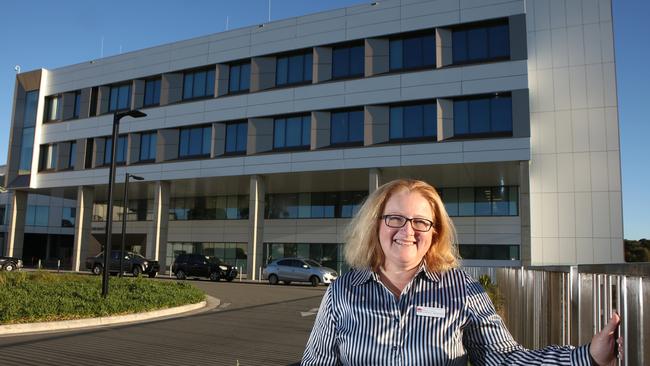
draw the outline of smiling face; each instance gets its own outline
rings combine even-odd
[[[407,222],[402,228],[392,228],[386,225],[382,218],[379,228],[379,240],[385,259],[383,266],[388,270],[407,270],[418,266],[429,249],[431,245],[434,230],[432,229],[427,232],[421,232],[413,230],[411,222]],[[434,221],[431,206],[425,197],[417,192],[410,192],[406,190],[400,190],[392,195],[386,203],[382,215],[400,215],[409,218],[421,218]]]

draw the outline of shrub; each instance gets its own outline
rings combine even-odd
[[[504,299],[502,294],[497,284],[493,283],[489,275],[484,274],[479,277],[479,282],[483,287],[490,298],[498,314],[503,317],[503,311]]]

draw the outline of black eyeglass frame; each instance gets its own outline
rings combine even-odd
[[[381,218],[384,222],[386,226],[393,228],[401,228],[405,226],[409,221],[411,226],[414,231],[422,232],[426,232],[430,231],[434,224],[434,222],[428,219],[415,217],[416,218],[408,218],[404,216],[396,214],[388,214],[386,215],[382,215]],[[424,222],[428,224],[428,228],[425,230],[416,229],[413,223],[414,220],[418,220]],[[402,225],[397,226],[393,226],[389,224],[389,219],[396,217],[400,218],[404,220]]]

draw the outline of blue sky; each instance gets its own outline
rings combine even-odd
[[[178,1],[161,0],[155,1],[120,0],[104,1],[87,0],[35,1],[4,1],[0,18],[0,165],[6,162],[7,149],[15,75],[14,66],[18,65],[25,71],[41,68],[55,68],[101,57],[103,40],[103,55],[108,56],[208,34],[225,31],[227,16],[230,29],[261,23],[268,20],[268,0],[251,0],[229,1],[224,0]],[[645,64],[650,57],[650,49],[647,42],[650,35],[650,23],[646,20],[650,11],[650,0],[614,0],[614,21],[623,183],[624,237],[630,239],[650,238],[650,171],[648,162],[650,154],[646,145],[650,130],[650,124],[644,110],[648,103],[650,79],[650,69]],[[275,20],[367,2],[356,0],[271,0],[271,19]]]

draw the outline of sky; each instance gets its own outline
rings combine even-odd
[[[223,31],[266,22],[269,17],[269,0],[202,0],[196,1],[144,0],[114,0],[108,1],[86,0],[23,0],[3,2],[0,11],[0,166],[6,163],[16,65],[24,72],[40,68],[50,69],[117,54]],[[650,56],[650,48],[647,43],[650,36],[650,23],[646,20],[650,11],[650,0],[613,0],[615,46],[621,147],[624,230],[624,238],[629,239],[650,238],[650,171],[649,167],[650,153],[646,144],[650,133],[650,123],[644,109],[649,100],[650,69],[646,64]],[[270,20],[276,20],[368,2],[356,0],[271,0]]]

